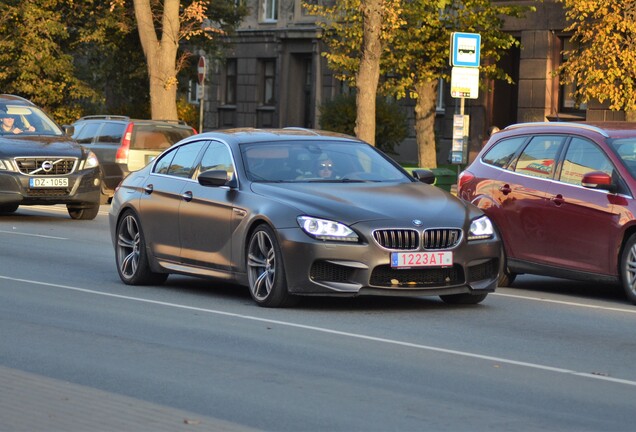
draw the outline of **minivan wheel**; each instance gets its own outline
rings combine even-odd
[[[621,273],[621,281],[627,297],[633,304],[636,304],[636,234],[633,234],[627,241],[621,255],[620,265]]]
[[[106,205],[110,203],[111,197],[110,195],[104,192],[104,190],[101,190],[100,195],[100,205]]]
[[[95,219],[98,213],[100,208],[99,204],[95,204],[88,207],[84,207],[80,208],[69,205],[67,207],[68,212],[71,218],[77,220],[90,220]]]
[[[117,268],[120,278],[125,283],[131,285],[155,285],[162,284],[168,277],[168,273],[157,273],[152,271],[148,259],[146,248],[145,240],[139,220],[135,214],[131,211],[126,211],[119,220],[117,224],[116,231],[117,238],[116,242],[115,253]]]

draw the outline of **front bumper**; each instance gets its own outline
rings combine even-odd
[[[56,204],[93,205],[99,203],[101,182],[98,169],[93,168],[55,177],[68,177],[68,186],[56,188],[30,188],[29,180],[32,176],[10,171],[0,171],[0,205],[8,204],[29,205],[51,205]]]
[[[291,293],[299,295],[331,295],[335,296],[386,295],[397,296],[440,295],[494,292],[498,277],[501,244],[498,238],[468,242],[464,239],[457,247],[453,248],[453,266],[404,269],[393,269],[390,264],[390,250],[383,249],[372,240],[366,243],[356,244],[317,241],[310,238],[299,229],[291,229],[278,231],[283,253],[288,289]]]

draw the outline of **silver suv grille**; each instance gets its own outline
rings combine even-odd
[[[460,229],[451,229],[444,228],[440,229],[428,229],[423,232],[423,249],[446,249],[454,247],[460,242],[462,233]]]
[[[379,245],[387,249],[396,250],[418,250],[420,247],[420,234],[417,230],[409,229],[387,229],[383,230],[378,230],[373,232],[374,239]],[[426,229],[421,235],[421,247],[424,249],[448,249],[457,246],[461,240],[462,236],[462,229],[441,228],[439,229]]]
[[[19,157],[14,159],[19,170],[22,174],[43,176],[52,175],[61,175],[73,173],[75,171],[77,163],[77,158],[66,158],[44,157]]]

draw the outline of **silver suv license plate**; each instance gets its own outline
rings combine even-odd
[[[29,184],[31,188],[53,188],[68,187],[68,178],[58,178],[52,177],[50,178],[29,178]]]

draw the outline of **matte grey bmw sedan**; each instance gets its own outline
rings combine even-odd
[[[134,285],[163,283],[170,273],[202,277],[248,286],[254,302],[265,307],[291,306],[299,296],[325,295],[330,296],[382,295],[399,296],[440,296],[445,303],[477,304],[496,288],[501,250],[500,239],[490,220],[477,208],[430,184],[435,180],[431,171],[415,170],[412,176],[374,147],[352,137],[320,131],[293,128],[272,130],[240,129],[205,133],[187,138],[162,153],[146,167],[129,175],[119,186],[112,201],[109,217],[118,274],[124,283]]]

